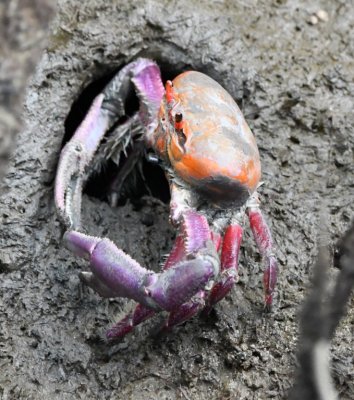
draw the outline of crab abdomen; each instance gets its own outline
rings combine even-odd
[[[167,147],[169,158],[176,174],[194,187],[205,196],[215,201],[230,201],[242,204],[246,201],[250,194],[254,192],[259,182],[261,174],[261,168],[258,149],[255,139],[240,110],[230,94],[211,78],[199,72],[189,71],[178,75],[173,81],[173,87],[176,104],[176,110],[183,113],[183,129],[186,140],[182,149],[175,140],[171,140]]]

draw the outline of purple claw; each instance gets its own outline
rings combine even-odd
[[[143,128],[147,127],[146,141],[149,141],[149,136],[155,128],[157,114],[164,91],[161,80],[158,66],[152,61],[145,59],[139,59],[125,67],[111,80],[102,93],[96,97],[87,115],[71,139],[65,146],[61,154],[55,184],[55,202],[59,215],[67,227],[71,229],[78,229],[80,225],[81,199],[85,175],[95,153],[106,132],[125,114],[124,104],[130,90],[131,82],[134,83],[141,104],[139,112],[131,118],[132,124],[140,123]],[[118,128],[117,141],[124,144],[123,151],[130,140],[126,140],[127,135],[132,135],[131,130]]]
[[[187,301],[201,289],[205,287],[210,280],[215,277],[218,271],[218,260],[215,253],[215,257],[209,254],[207,255],[199,255],[193,260],[184,261],[172,268],[161,273],[158,280],[149,287],[146,288],[146,293],[158,303],[161,308],[170,311],[174,310]]]
[[[115,293],[112,289],[108,287],[90,272],[80,272],[79,275],[80,280],[95,291],[101,296],[105,298],[110,298],[115,297]]]
[[[114,243],[107,239],[100,239],[75,231],[65,233],[64,237],[67,247],[77,255],[82,257],[89,255],[92,272],[96,279],[100,281],[114,293],[114,297],[125,297],[133,299],[139,302],[143,302],[146,296],[141,289],[143,285],[149,285],[154,278],[154,274],[149,274],[147,270],[141,266],[129,256],[116,247]]]
[[[219,259],[214,246],[210,239],[210,232],[205,218],[190,211],[185,217],[184,222],[181,226],[182,231],[192,223],[194,228],[202,228],[197,236],[199,248],[194,246],[194,253],[187,254],[186,258],[182,260],[173,267],[158,273],[145,269],[129,256],[115,246],[110,240],[97,238],[75,231],[66,232],[64,239],[68,248],[81,257],[89,256],[92,275],[81,275],[83,279],[93,288],[104,295],[112,295],[112,297],[124,297],[132,299],[146,307],[157,311],[166,310],[172,311],[190,299],[203,288],[212,279],[219,273]]]
[[[204,243],[209,240],[210,234],[208,225],[204,219],[192,212],[185,212],[181,227],[181,232],[177,237],[173,247],[165,263],[163,272],[176,267],[183,261],[187,259],[188,251],[198,251],[198,248],[203,247]],[[200,290],[192,299],[172,310],[161,329],[164,330],[170,330],[173,326],[178,325],[191,318],[202,310],[205,305],[205,294],[204,290]],[[108,339],[117,339],[121,338],[133,330],[134,327],[149,318],[153,316],[155,312],[138,304],[134,311],[133,311],[113,326],[107,333]],[[192,236],[187,245],[187,240],[188,234]],[[211,248],[211,253],[215,255],[215,250]],[[171,303],[168,308],[169,309],[174,305]]]
[[[101,93],[94,101],[85,119],[81,124],[71,140],[65,145],[60,156],[55,185],[55,201],[56,207],[61,217],[66,225],[72,227],[78,227],[80,223],[81,199],[82,188],[85,169],[92,159],[93,155],[107,128],[109,123],[108,114],[102,113],[101,108],[104,97]]]
[[[108,293],[108,291],[97,286],[96,280],[103,284],[103,288],[108,288],[113,297],[124,297],[132,299],[150,308],[157,310],[174,310],[189,299],[208,283],[218,272],[218,260],[210,255],[200,255],[193,259],[185,261],[168,270],[158,274],[148,271],[120,250],[109,240],[103,238],[93,249],[91,256],[91,269],[95,278],[85,279],[92,287],[100,292]],[[75,239],[82,238],[83,234],[73,231],[69,235]],[[84,240],[87,241],[91,237],[85,236]],[[80,247],[78,253],[82,253]]]

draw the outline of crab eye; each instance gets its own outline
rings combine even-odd
[[[181,112],[177,112],[175,116],[175,123],[178,124],[182,122],[183,118],[183,114]]]
[[[184,145],[186,142],[186,136],[184,132],[183,131],[183,114],[180,112],[179,112],[175,114],[174,123],[174,125],[178,140],[180,146],[184,149]]]

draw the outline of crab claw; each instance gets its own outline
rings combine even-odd
[[[91,162],[106,132],[116,124],[120,117],[125,116],[125,101],[130,93],[132,82],[140,101],[140,110],[125,123],[123,128],[118,127],[114,132],[118,143],[129,143],[129,137],[126,141],[126,136],[132,134],[126,125],[129,121],[133,124],[139,123],[143,129],[147,131],[145,140],[149,141],[149,136],[155,128],[157,114],[164,91],[161,80],[158,66],[152,61],[145,59],[139,59],[125,67],[111,80],[102,93],[95,98],[89,111],[70,141],[65,145],[60,156],[55,185],[55,203],[60,217],[68,229],[78,229],[80,225],[81,198],[84,181]]]
[[[192,240],[185,241],[186,257],[172,267],[159,273],[154,272],[143,267],[117,247],[110,240],[97,238],[75,231],[68,231],[64,237],[67,247],[79,256],[89,258],[91,273],[81,274],[81,279],[86,282],[89,286],[105,297],[124,297],[132,299],[151,310],[160,311],[164,310],[173,311],[190,299],[219,274],[219,258],[212,242],[208,223],[204,217],[195,212],[191,211],[184,215],[181,230],[183,234],[189,235],[193,232]]]
[[[55,203],[60,216],[66,226],[75,229],[80,225],[81,196],[85,171],[85,169],[89,164],[108,126],[109,122],[108,113],[103,112],[101,108],[104,97],[101,93],[95,99],[88,113],[71,140],[66,144],[61,153],[56,177],[55,188]]]

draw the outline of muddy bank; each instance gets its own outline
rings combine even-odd
[[[47,50],[43,55],[29,88],[24,116],[26,126],[18,137],[0,199],[0,337],[1,341],[0,390],[4,399],[65,398],[203,399],[207,398],[256,399],[283,398],[292,384],[297,340],[297,316],[309,279],[309,271],[316,253],[317,220],[322,209],[327,214],[331,240],[338,238],[353,217],[353,102],[354,86],[352,76],[354,45],[350,38],[354,23],[353,10],[345,2],[317,1],[308,6],[306,1],[250,2],[232,6],[227,2],[205,2],[197,7],[191,2],[138,1],[131,5],[118,1],[109,7],[104,0],[91,0],[82,4],[61,0]],[[64,123],[75,100],[90,83],[105,77],[139,55],[152,57],[160,63],[166,77],[186,69],[196,69],[207,73],[220,82],[239,102],[256,136],[262,159],[264,185],[261,190],[263,205],[275,239],[281,269],[278,294],[272,315],[263,315],[262,264],[247,225],[240,260],[240,281],[231,294],[217,306],[208,319],[196,318],[165,336],[153,334],[154,323],[148,324],[115,345],[104,343],[103,331],[132,305],[122,300],[103,300],[80,284],[77,273],[86,267],[61,246],[62,229],[53,209],[53,179],[65,131]],[[113,210],[101,199],[85,196],[83,203],[83,220],[89,233],[108,237],[143,264],[157,269],[162,256],[169,250],[174,234],[168,223],[168,206],[154,199],[144,198],[138,206],[129,204]],[[354,398],[352,342],[354,315],[351,310],[338,332],[333,347],[333,373],[342,399]],[[327,10],[328,20],[309,23],[309,18],[319,10]]]
[[[0,34],[2,39],[0,45],[0,160],[0,182],[4,175],[14,138],[21,127],[22,105],[27,79],[34,69],[44,48],[48,25],[54,13],[54,0],[31,0],[23,1],[3,0],[0,5]]]

